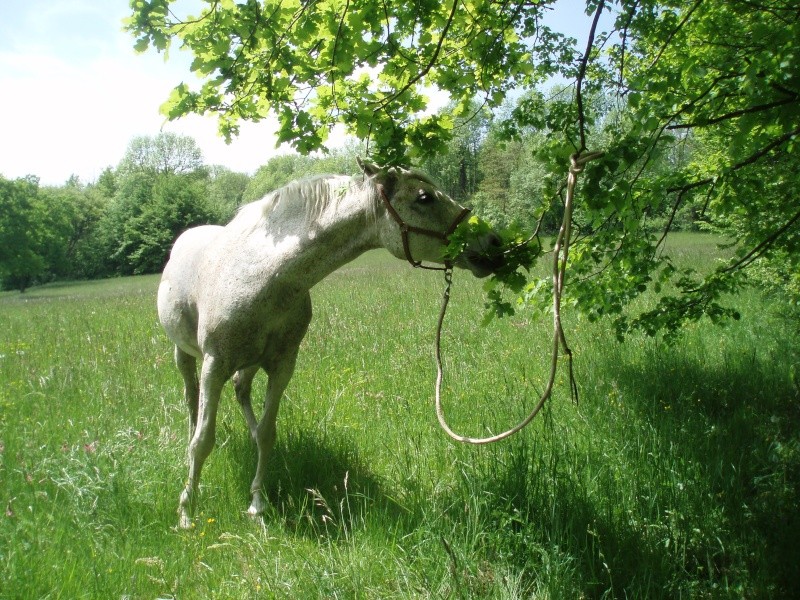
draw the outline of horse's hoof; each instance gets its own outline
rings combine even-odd
[[[252,512],[249,508],[246,513],[249,521],[261,529],[265,528],[265,522],[264,517],[262,513],[258,513]]]
[[[179,529],[184,530],[188,530],[193,528],[194,524],[190,515],[187,510],[181,509],[179,511],[180,516],[179,523]]]
[[[264,501],[260,492],[255,492],[253,495],[252,501],[247,511],[248,516],[255,519],[262,516],[265,511],[265,505]]]

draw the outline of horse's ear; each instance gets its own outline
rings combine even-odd
[[[369,177],[374,177],[376,182],[382,186],[385,194],[390,198],[393,196],[395,185],[399,177],[398,169],[394,167],[385,168],[380,166],[375,163],[364,161],[358,156],[357,161],[364,174]]]
[[[366,162],[361,159],[361,157],[357,157],[357,162],[359,166],[366,176],[373,176],[379,173],[382,169],[377,164],[370,162]]]

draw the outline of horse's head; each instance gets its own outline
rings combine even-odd
[[[365,175],[373,180],[379,196],[379,206],[385,209],[385,218],[378,220],[381,244],[397,257],[407,259],[413,266],[422,266],[423,261],[444,264],[444,251],[451,235],[456,228],[468,215],[469,209],[462,207],[436,186],[429,177],[417,171],[394,167],[385,168],[358,159],[358,163]],[[485,277],[503,265],[502,256],[497,250],[500,244],[500,237],[491,232],[469,243],[467,247],[454,261],[454,266],[469,269],[476,277]]]

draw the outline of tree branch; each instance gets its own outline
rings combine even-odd
[[[652,62],[648,70],[653,68],[655,66],[674,38],[688,21],[691,16],[704,0],[697,0],[693,6],[688,10],[684,17],[675,29],[670,33]]]
[[[579,125],[580,145],[577,154],[581,154],[587,148],[586,144],[585,119],[584,108],[582,94],[582,87],[585,76],[588,63],[593,46],[599,19],[605,7],[605,0],[600,0],[596,9],[588,37],[586,49],[580,63],[579,68],[578,75],[576,79],[576,101],[578,112]]]
[[[770,152],[781,145],[787,142],[794,137],[800,135],[800,127],[799,127],[775,139],[771,142],[745,159],[729,168],[730,172],[734,172],[753,164]],[[714,182],[717,177],[709,177],[681,186],[674,187],[666,189],[666,193],[673,193],[677,192],[682,193]]]
[[[654,246],[655,249],[661,246],[666,239],[671,229],[673,223],[681,204],[682,204],[684,195],[690,190],[684,189],[679,192],[661,236]],[[712,185],[708,192],[707,196],[710,196],[715,187],[712,181]]]
[[[640,0],[636,0],[631,7],[627,16],[627,20],[621,31],[619,77],[618,88],[622,89],[623,87],[625,62],[628,39],[628,32],[636,12]]]
[[[669,130],[688,129],[698,127],[705,127],[752,113],[765,111],[788,104],[796,102],[799,97],[795,96],[781,100],[765,104],[753,106],[747,108],[734,111],[709,119],[690,123],[671,125],[666,128]]]
[[[343,29],[345,20],[349,6],[351,0],[346,0],[339,22],[336,37],[334,41],[334,45],[331,56],[331,60],[330,79],[331,95],[335,107],[338,112],[339,109],[338,99],[336,93],[336,83],[335,74],[336,56],[338,49],[339,42]]]
[[[385,107],[391,102],[407,91],[415,84],[428,74],[432,67],[435,65],[455,16],[460,0],[454,0],[448,19],[443,29],[432,56],[426,65],[406,83],[403,87],[393,94],[386,97],[380,102],[380,106],[375,109],[377,111]]]
[[[771,234],[743,257],[735,263],[721,270],[722,273],[728,273],[747,266],[766,252],[772,244],[795,224],[800,222],[800,211],[798,211],[789,221]]]

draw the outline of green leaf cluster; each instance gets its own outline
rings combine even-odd
[[[508,292],[521,295],[528,282],[527,275],[542,253],[542,243],[537,236],[526,238],[524,232],[515,227],[498,230],[478,216],[472,216],[467,220],[461,223],[451,235],[445,254],[446,259],[453,260],[469,248],[473,249],[481,247],[481,241],[491,234],[499,235],[501,243],[497,246],[486,247],[484,254],[487,259],[493,262],[502,257],[502,265],[483,285],[487,294],[485,323],[495,317],[504,317],[515,313],[514,304],[508,300]]]
[[[351,134],[370,141],[373,156],[387,164],[430,156],[442,151],[451,134],[452,120],[428,112],[430,89],[447,92],[460,111],[478,97],[485,106],[500,106],[510,88],[531,82],[536,74],[527,38],[536,32],[540,7],[535,4],[506,5],[484,0],[456,0],[444,4],[428,0],[412,3],[379,3],[372,0],[267,0],[238,3],[207,0],[199,14],[176,17],[171,0],[133,1],[125,26],[137,39],[136,48],[167,51],[173,42],[193,53],[192,70],[202,79],[199,85],[178,84],[161,110],[171,119],[190,113],[217,114],[220,132],[228,139],[237,133],[240,120],[260,120],[271,114],[279,120],[278,140],[305,154],[322,148],[336,123],[343,123]],[[559,45],[561,37],[549,38],[537,51],[543,53]]]

